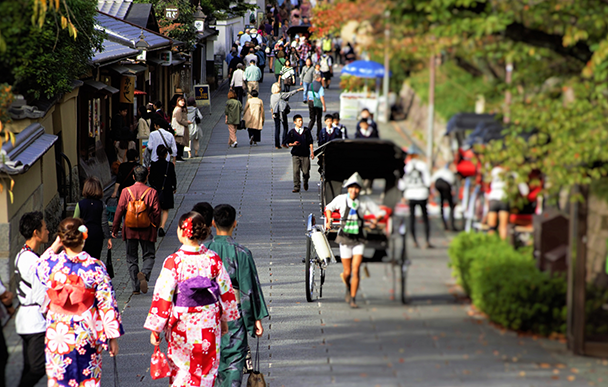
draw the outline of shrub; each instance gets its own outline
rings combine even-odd
[[[510,245],[496,237],[471,233],[463,233],[454,239],[449,249],[450,262],[459,283],[471,298],[474,305],[480,310],[487,314],[490,320],[510,329],[533,332],[547,335],[553,332],[564,332],[566,317],[566,294],[567,286],[565,278],[561,276],[552,277],[545,273],[539,271],[536,267],[530,251],[524,253],[516,250]]]
[[[456,278],[458,283],[464,290],[467,295],[471,296],[471,288],[469,283],[470,273],[470,267],[472,262],[479,254],[483,254],[485,249],[488,249],[490,245],[503,243],[498,237],[480,233],[460,233],[451,243],[448,250],[449,260],[449,267],[453,269],[453,274]],[[475,247],[483,247],[479,250]]]

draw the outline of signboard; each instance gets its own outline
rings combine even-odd
[[[172,5],[168,5],[165,9],[165,10],[164,14],[166,19],[172,21],[176,20],[179,16],[179,10],[177,6]]]
[[[172,61],[172,51],[168,50],[166,51],[161,51],[159,55],[160,58],[162,62],[168,65],[170,65]]]
[[[210,91],[208,83],[203,85],[196,85],[194,86],[195,96],[197,107],[201,108],[206,107],[210,107]]]
[[[135,82],[136,76],[122,76],[121,81],[119,94],[120,94],[119,102],[124,103],[133,104],[134,100]]]

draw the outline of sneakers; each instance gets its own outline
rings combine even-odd
[[[137,279],[139,280],[140,284],[140,291],[145,294],[148,290],[148,283],[145,274],[141,272],[140,271],[137,275]]]

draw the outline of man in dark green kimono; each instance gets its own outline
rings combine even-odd
[[[213,214],[213,223],[217,233],[213,240],[205,244],[207,248],[215,252],[220,256],[229,275],[239,304],[239,310],[242,316],[238,320],[228,322],[229,333],[222,336],[219,372],[215,383],[215,387],[240,387],[242,382],[245,363],[248,350],[247,336],[259,337],[263,334],[262,319],[268,316],[267,308],[259,281],[256,267],[251,252],[246,248],[236,243],[232,237],[233,232],[236,226],[236,211],[231,205],[222,204],[215,207]]]

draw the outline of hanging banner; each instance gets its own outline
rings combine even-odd
[[[203,85],[196,85],[194,86],[195,92],[195,97],[196,103],[199,108],[205,107],[209,107],[210,105],[210,98],[209,85],[205,84]]]
[[[133,104],[134,99],[135,83],[135,76],[123,76],[121,79],[120,91],[120,95],[119,102],[124,103]]]

